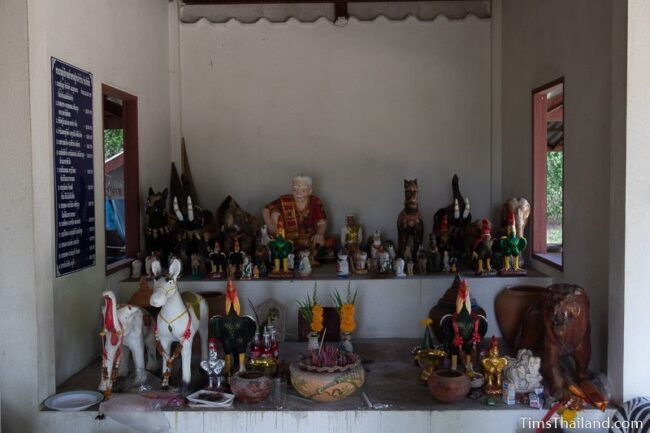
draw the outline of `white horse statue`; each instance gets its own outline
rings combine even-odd
[[[177,285],[177,280],[181,270],[181,262],[176,258],[170,264],[168,277],[161,277],[161,264],[157,261],[153,263],[152,268],[155,280],[154,291],[150,298],[150,304],[155,307],[161,307],[156,323],[155,335],[157,347],[163,358],[163,380],[162,384],[163,390],[168,389],[173,361],[180,353],[182,360],[182,392],[188,391],[191,379],[191,360],[193,339],[197,332],[201,335],[201,360],[206,360],[208,355],[208,306],[206,300],[198,294],[191,292],[180,294]],[[171,345],[174,341],[179,342],[173,353],[170,353]]]
[[[107,291],[102,294],[104,301],[102,308],[103,322],[103,328],[100,334],[103,340],[102,349],[102,370],[99,388],[107,397],[111,395],[113,383],[118,376],[124,376],[128,373],[129,359],[129,353],[131,353],[135,364],[136,382],[142,382],[145,378],[145,347],[146,345],[147,359],[146,368],[152,370],[158,368],[155,352],[155,345],[153,329],[153,319],[146,311],[139,307],[127,304],[118,306],[113,291]]]

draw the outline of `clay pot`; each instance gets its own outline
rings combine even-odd
[[[245,372],[239,372],[233,375],[230,380],[230,386],[233,393],[238,401],[246,403],[258,403],[264,401],[269,395],[271,391],[271,379],[260,372],[252,371],[247,371]]]
[[[365,371],[359,362],[348,367],[350,368],[333,368],[329,372],[324,367],[322,371],[309,371],[298,363],[295,362],[290,365],[290,372],[291,382],[295,390],[304,397],[321,402],[330,402],[342,400],[351,395],[363,386],[365,379]]]
[[[545,290],[543,286],[535,286],[526,285],[522,286],[511,286],[504,289],[495,297],[495,311],[497,322],[504,340],[510,348],[514,348],[526,311],[532,304],[540,300]]]
[[[467,396],[471,388],[471,381],[467,375],[457,370],[441,369],[433,372],[427,382],[428,388],[433,397],[437,400],[444,403],[453,403]]]
[[[439,300],[437,304],[429,310],[429,317],[432,321],[431,327],[436,338],[440,341],[445,341],[445,337],[440,328],[440,321],[444,315],[455,313],[456,299],[460,282],[460,278],[456,276],[452,285]],[[477,304],[476,298],[470,296],[472,311],[477,314],[487,317],[485,310]]]

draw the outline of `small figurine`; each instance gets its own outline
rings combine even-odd
[[[182,391],[187,391],[191,381],[191,349],[194,336],[199,332],[201,339],[201,360],[207,359],[208,327],[208,306],[206,300],[198,294],[191,292],[184,292],[182,297],[178,290],[177,281],[181,271],[181,262],[176,259],[170,264],[169,270],[170,278],[162,277],[160,262],[156,261],[151,267],[155,278],[155,286],[150,299],[151,306],[161,308],[157,317],[155,337],[158,350],[163,358],[162,381],[163,391],[168,388],[174,359],[180,355],[182,359],[183,370],[182,379]],[[174,341],[179,343],[171,353],[171,346]],[[188,347],[184,351],[185,343]]]
[[[225,365],[224,369],[227,376],[233,372],[233,355],[237,354],[239,365],[239,371],[245,371],[245,360],[247,347],[252,340],[257,329],[257,325],[255,321],[252,317],[240,315],[240,304],[236,289],[232,280],[228,280],[226,292],[226,298],[225,302],[226,316],[213,316],[210,320],[210,327],[214,335],[222,343],[225,356]]]
[[[443,256],[443,262],[442,271],[446,273],[450,273],[451,272],[451,268],[449,255],[449,251],[444,251]]]
[[[256,280],[260,278],[260,270],[258,266],[254,264],[252,274],[252,278]]]
[[[137,257],[132,261],[131,266],[131,278],[135,279],[139,279],[141,277],[142,273],[142,261],[138,258]]]
[[[406,274],[409,276],[414,276],[414,263],[410,258],[406,264]]]
[[[348,258],[347,254],[339,254],[338,256],[337,267],[337,276],[341,278],[347,278],[349,275],[349,267]]]
[[[158,259],[152,251],[151,254],[145,258],[145,271],[147,278],[151,279],[153,277],[152,268],[152,263]]]
[[[396,259],[394,263],[395,275],[397,277],[406,277],[406,273],[404,272],[405,262],[404,264],[404,259],[400,257]]]
[[[417,263],[417,270],[418,274],[422,275],[426,275],[427,274],[427,270],[428,258],[423,246],[420,246],[416,257]]]
[[[250,260],[249,256],[244,253],[243,252],[243,257],[242,272],[241,279],[244,280],[250,280],[252,277],[252,264]]]
[[[397,255],[405,259],[407,255],[411,257],[415,256],[416,252],[422,244],[422,240],[424,229],[424,225],[422,217],[419,210],[418,197],[418,186],[417,179],[410,180],[404,179],[405,202],[404,208],[400,213],[397,220],[398,238],[398,242]]]
[[[288,267],[289,271],[294,271],[295,267],[295,263],[296,259],[295,260],[295,255],[292,251],[291,253],[289,253],[287,258],[288,262]],[[300,251],[299,254],[301,253]]]
[[[396,254],[393,242],[389,240],[388,240],[384,242],[385,248],[388,253],[390,257],[391,261],[393,261],[397,258],[397,254]]]
[[[304,250],[300,252],[300,260],[298,270],[300,276],[305,278],[310,276],[312,270],[310,260],[310,250]]]
[[[383,245],[380,232],[378,230],[368,239],[370,258],[368,267],[371,272],[379,272],[380,267],[379,264],[379,258],[380,250]]]
[[[351,257],[359,251],[359,247],[363,239],[363,228],[358,223],[355,215],[350,214],[346,216],[346,225],[341,230],[341,235],[340,237],[343,250]]]
[[[326,244],[327,219],[323,204],[320,199],[313,194],[312,181],[311,177],[304,175],[297,175],[292,179],[293,189],[292,194],[283,195],[265,206],[262,211],[264,220],[270,234],[275,236],[278,232],[278,223],[281,218],[283,222],[286,240],[292,242],[296,250],[310,249],[312,253],[312,266],[319,264],[315,259],[318,247]]]
[[[194,279],[199,279],[203,278],[205,269],[205,260],[202,255],[194,252],[191,256],[191,274]]]
[[[235,238],[232,250],[228,256],[228,265],[233,267],[235,274],[235,278],[239,278],[241,277],[243,261],[244,261],[245,252],[241,251],[239,241],[239,240]]]
[[[471,357],[471,353],[481,341],[487,331],[488,325],[486,317],[472,311],[470,292],[470,288],[466,280],[461,280],[459,285],[456,297],[456,307],[454,313],[444,315],[440,320],[440,331],[444,337],[444,341],[450,347],[452,355],[452,369],[457,369],[458,359],[459,355],[465,355],[465,359],[461,358],[465,365],[466,372],[471,376],[473,372]]]
[[[258,245],[263,245],[261,246],[267,247],[269,242],[271,241],[271,238],[268,233],[268,229],[265,223],[260,228],[260,233],[258,237]]]
[[[429,234],[429,249],[427,255],[427,273],[434,273],[442,271],[441,262],[442,262],[441,257],[436,238],[434,233]]]
[[[521,237],[517,237],[514,214],[510,213],[508,217],[508,225],[505,236],[501,237],[500,242],[501,251],[504,257],[504,268],[498,273],[501,275],[525,275],[527,272],[519,267],[519,260],[521,252],[526,248],[527,242],[525,238]],[[513,267],[510,266],[510,260],[511,256],[514,260]]]
[[[508,358],[500,356],[498,344],[495,336],[493,336],[488,356],[481,361],[485,372],[485,381],[484,390],[487,395],[498,395],[502,393],[502,371],[508,364]]]
[[[491,225],[489,219],[483,219],[481,222],[481,237],[474,243],[472,256],[477,262],[477,269],[476,274],[480,276],[492,276],[496,275],[496,271],[492,269],[491,265],[492,251],[492,247],[494,240],[491,235]],[[485,268],[484,265],[484,260],[485,262]]]
[[[293,272],[289,271],[289,254],[293,252],[294,247],[292,242],[284,238],[284,224],[282,218],[277,221],[276,238],[268,244],[273,262],[273,269],[269,276],[273,278],[289,278],[293,276]]]
[[[379,273],[387,275],[392,273],[392,268],[393,268],[392,264],[393,262],[391,258],[389,253],[385,249],[383,245],[382,245],[379,252],[378,259],[378,269]]]
[[[360,274],[365,274],[368,272],[368,268],[367,261],[368,255],[364,250],[359,250],[354,256],[354,269],[355,273]]]
[[[209,382],[207,390],[219,391],[223,390],[222,379],[221,373],[225,365],[225,361],[218,358],[217,345],[216,340],[212,337],[210,337],[208,345],[208,359],[200,362],[200,367],[208,374]]]
[[[209,258],[211,265],[211,273],[214,278],[223,278],[225,275],[225,270],[228,261],[226,255],[221,251],[221,247],[219,241],[214,241],[214,247],[210,253]]]
[[[508,358],[508,364],[504,371],[504,376],[514,384],[516,392],[521,393],[530,393],[540,386],[542,377],[539,372],[541,365],[541,359],[533,355],[531,350],[525,349],[520,349],[517,354],[517,358]]]

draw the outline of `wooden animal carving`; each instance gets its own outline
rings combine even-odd
[[[186,292],[181,296],[177,284],[177,279],[181,271],[181,262],[174,258],[169,266],[169,277],[161,277],[161,270],[160,263],[156,261],[152,267],[155,278],[155,287],[150,299],[151,306],[161,308],[156,321],[155,335],[157,348],[163,359],[163,380],[162,384],[163,390],[167,389],[174,359],[180,355],[182,359],[182,390],[187,393],[191,378],[191,366],[192,344],[194,336],[199,332],[201,339],[201,360],[206,360],[208,355],[208,306],[206,300],[196,293]],[[172,353],[170,350],[172,342],[179,342]]]
[[[418,186],[417,179],[410,180],[404,179],[405,201],[404,208],[400,213],[397,220],[398,236],[398,249],[397,253],[398,257],[414,259],[418,250],[422,244],[423,233],[424,229],[423,220],[419,210],[418,197]]]
[[[147,252],[156,252],[158,256],[165,259],[171,250],[171,246],[173,238],[173,228],[169,223],[169,218],[166,207],[168,192],[166,188],[161,192],[154,192],[152,188],[149,188],[146,206],[146,210],[147,220],[145,228],[145,236]]]
[[[505,229],[509,224],[509,217],[510,213],[514,214],[516,233],[517,238],[523,238],[526,225],[527,225],[531,210],[531,207],[528,201],[524,198],[510,198],[502,205],[502,227]]]
[[[133,305],[126,304],[118,306],[113,292],[107,291],[103,293],[104,305],[102,306],[103,328],[100,334],[102,338],[102,370],[99,388],[106,396],[110,396],[113,384],[118,376],[124,376],[128,373],[129,353],[132,355],[135,367],[136,382],[144,381],[145,377],[145,346],[147,358],[146,368],[152,370],[157,369],[152,317],[143,309]]]
[[[569,284],[556,284],[548,287],[541,301],[534,304],[527,311],[522,328],[521,336],[517,344],[518,348],[526,348],[541,352],[542,360],[542,372],[549,385],[550,394],[557,399],[563,399],[569,395],[568,385],[575,381],[563,371],[560,361],[560,357],[567,356],[573,358],[575,362],[576,374],[575,383],[588,379],[588,366],[591,354],[590,329],[590,305],[586,291],[577,285]]]

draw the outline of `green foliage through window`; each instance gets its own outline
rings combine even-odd
[[[563,189],[563,151],[547,152],[547,242],[550,244],[562,244]]]
[[[124,144],[123,129],[104,129],[104,160],[106,161],[117,154],[124,150]]]

